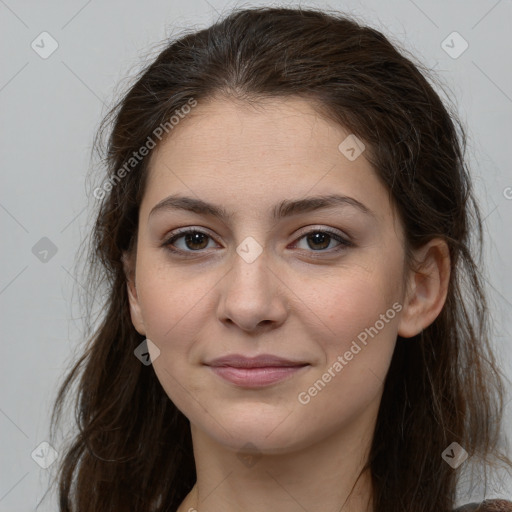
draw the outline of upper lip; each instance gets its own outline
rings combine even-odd
[[[253,357],[248,357],[237,354],[233,354],[214,359],[204,364],[215,367],[226,366],[238,368],[253,368],[276,367],[283,367],[304,366],[309,363],[302,361],[291,360],[268,354],[264,354]]]

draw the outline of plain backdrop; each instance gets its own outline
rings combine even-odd
[[[2,336],[1,346],[0,427],[1,436],[0,511],[33,511],[46,490],[52,467],[45,469],[36,463],[37,454],[47,449],[50,409],[59,383],[83,341],[80,333],[82,312],[73,291],[83,286],[74,270],[78,247],[91,225],[85,182],[94,134],[103,115],[127,82],[147,60],[150,50],[164,38],[177,35],[186,28],[204,28],[236,5],[271,5],[265,1],[240,4],[221,0],[84,1],[50,2],[0,0],[0,45],[2,56],[0,71],[1,155],[0,222],[2,230],[0,293]],[[512,72],[510,64],[512,0],[433,1],[409,0],[334,0],[330,3],[310,1],[301,5],[336,9],[358,16],[412,52],[421,62],[433,69],[450,91],[469,136],[468,156],[485,221],[487,266],[486,275],[494,324],[493,337],[504,372],[512,376],[512,301],[510,263],[512,256],[512,175],[511,166]],[[505,429],[512,431],[512,394],[508,394]],[[495,486],[490,492],[499,497],[512,490],[510,481]],[[49,497],[36,510],[56,510],[55,498]],[[470,495],[480,498],[478,487],[464,491],[465,502]],[[298,5],[289,1],[274,5]]]

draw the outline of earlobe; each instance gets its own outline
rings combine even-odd
[[[415,259],[418,263],[418,268],[411,270],[403,309],[398,328],[398,333],[401,337],[408,338],[415,336],[434,322],[444,306],[448,289],[450,274],[450,258],[448,246],[444,240],[437,238],[432,240],[419,249],[415,255]]]
[[[135,282],[135,274],[133,264],[130,257],[124,253],[122,258],[126,279],[126,283],[132,323],[137,332],[142,335],[146,335],[144,323]]]

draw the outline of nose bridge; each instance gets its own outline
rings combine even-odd
[[[254,295],[267,293],[269,284],[269,276],[266,274],[270,274],[268,252],[258,244],[257,248],[254,242],[248,241],[243,241],[236,249],[237,254],[233,257],[232,270],[232,282],[238,293],[238,287],[245,293],[253,294]]]
[[[283,290],[274,272],[270,268],[269,254],[253,237],[247,237],[236,247],[236,252],[233,256],[231,271],[226,276],[227,280],[222,290],[220,305],[219,318],[224,321],[229,320],[238,325],[245,330],[250,330],[263,323],[281,323],[286,315],[286,300],[283,294]]]
[[[275,288],[272,283],[270,275],[268,252],[256,242],[249,240],[244,240],[237,248],[233,259],[231,276],[228,280],[230,283],[228,290],[230,294],[234,295],[244,302],[245,307],[252,305],[259,307],[258,302],[264,303],[269,301],[272,294],[271,288]]]

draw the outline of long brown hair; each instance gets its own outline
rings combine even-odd
[[[507,459],[497,451],[504,388],[489,343],[488,313],[481,271],[482,223],[465,160],[466,136],[455,112],[446,107],[428,80],[430,72],[376,30],[338,13],[296,8],[255,8],[235,10],[211,27],[173,39],[137,77],[135,83],[106,117],[99,133],[110,132],[105,149],[97,140],[111,185],[101,189],[101,204],[92,233],[89,260],[89,283],[92,289],[100,283],[104,292],[104,314],[91,334],[85,351],[66,378],[58,394],[52,419],[52,433],[75,383],[77,431],[65,451],[59,471],[59,502],[61,512],[175,511],[196,480],[189,422],[166,395],[151,366],[144,366],[134,355],[134,350],[144,339],[131,324],[122,256],[132,250],[136,239],[139,207],[144,190],[149,156],[126,168],[126,162],[154,136],[155,130],[192,99],[198,102],[220,95],[249,101],[267,97],[299,96],[310,100],[322,115],[335,120],[366,143],[367,156],[384,184],[405,227],[407,264],[413,266],[412,250],[439,236],[448,243],[451,259],[451,274],[446,304],[436,320],[413,340],[399,338],[386,381],[368,465],[372,475],[374,511],[433,512],[453,509],[457,474],[440,456],[452,442],[457,442],[471,455]]]

